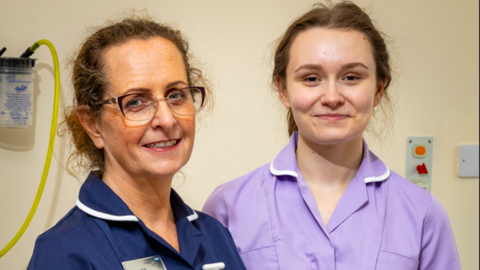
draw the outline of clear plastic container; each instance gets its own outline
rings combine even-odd
[[[0,59],[0,127],[5,128],[27,128],[32,125],[33,109],[33,102],[34,86],[35,80],[34,76],[36,72],[33,69],[36,59],[24,58],[9,58],[5,57]]]

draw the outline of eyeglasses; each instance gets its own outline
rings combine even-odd
[[[195,114],[201,110],[204,104],[205,94],[205,87],[185,87],[187,88],[176,89],[167,93],[167,96],[163,98],[158,98],[152,94],[148,93],[133,93],[97,102],[96,105],[111,104],[117,104],[125,118],[131,121],[143,121],[151,119],[158,110],[158,101],[165,100],[172,112],[179,115],[183,116]]]

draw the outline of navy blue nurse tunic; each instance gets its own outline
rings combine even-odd
[[[202,269],[202,265],[223,262],[226,270],[241,270],[245,269],[229,231],[223,225],[213,218],[200,212],[195,212],[185,204],[176,192],[172,189],[170,200],[175,219],[180,249],[180,254],[163,239],[145,226],[143,222],[134,215],[123,201],[101,180],[92,171],[82,186],[76,206],[52,228],[38,237],[30,263],[27,270],[58,269],[66,270],[75,269],[100,269],[105,270],[112,269],[123,269],[122,262],[154,256],[160,256],[167,270],[178,269]]]

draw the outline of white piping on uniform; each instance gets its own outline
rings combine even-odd
[[[139,221],[137,217],[133,215],[119,216],[112,215],[100,212],[95,210],[88,207],[82,203],[81,203],[79,199],[78,198],[76,204],[79,209],[88,214],[92,216],[106,220],[117,221],[132,221],[137,222]],[[198,214],[192,209],[193,214],[186,217],[191,222],[197,219],[198,219]]]
[[[88,214],[95,217],[106,220],[117,221],[130,221],[137,222],[139,221],[137,217],[133,215],[117,216],[104,213],[94,210],[81,203],[79,199],[77,199],[76,205],[79,209]]]
[[[388,167],[386,167],[386,171],[383,175],[379,176],[375,176],[363,178],[366,183],[376,182],[380,182],[385,180],[390,176],[391,172]],[[284,171],[276,170],[273,166],[276,156],[273,161],[272,161],[270,165],[270,169],[271,173],[277,176],[282,175],[289,175],[297,178],[298,176],[298,174],[296,172],[288,170],[282,170]]]
[[[288,175],[292,176],[296,178],[298,177],[298,174],[295,172],[289,170],[285,170],[281,171],[275,169],[273,166],[274,161],[276,157],[275,157],[273,161],[271,162],[270,169],[271,173],[277,176],[282,175]]]
[[[366,183],[376,182],[380,182],[385,180],[389,177],[391,172],[390,171],[388,167],[386,167],[386,171],[383,175],[375,177],[368,177],[364,179]]]
[[[202,269],[205,270],[220,270],[225,268],[225,264],[222,262],[218,263],[207,264],[203,265]]]
[[[197,219],[198,219],[198,215],[192,208],[193,214],[188,216],[187,215],[187,219],[191,222]]]

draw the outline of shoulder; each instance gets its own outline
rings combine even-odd
[[[414,184],[397,174],[392,172],[387,184],[388,188],[387,199],[387,211],[396,214],[390,215],[390,219],[403,220],[400,224],[404,224],[407,219],[426,230],[440,226],[450,226],[449,218],[445,209],[439,200],[434,197],[432,193]]]
[[[392,172],[388,180],[389,182],[388,198],[389,204],[400,205],[409,209],[424,217],[425,217],[432,203],[434,198],[430,192],[412,183],[406,179],[394,172]]]
[[[75,206],[55,225],[51,228],[39,236],[39,238],[46,239],[64,238],[65,239],[75,239],[79,233],[78,234],[79,230],[83,230],[83,227],[87,226],[87,223],[89,223],[87,215],[80,210]]]
[[[434,226],[435,227],[441,224],[447,225],[450,226],[450,223],[448,215],[446,210],[442,204],[437,198],[432,195],[432,199],[428,209],[426,217],[425,222],[426,227]]]
[[[98,239],[99,235],[103,235],[103,232],[96,221],[97,219],[89,216],[77,207],[75,206],[54,226],[39,237],[50,238],[61,237],[70,239],[70,240],[79,244],[87,244],[86,241],[92,239]]]
[[[396,235],[411,235],[416,232],[418,235],[415,239],[420,240],[419,255],[420,269],[460,269],[460,264],[454,236],[447,212],[439,200],[433,196],[430,192],[412,183],[400,176],[392,173],[388,197],[388,208],[394,214],[387,216],[390,223],[395,230]]]
[[[198,219],[196,221],[198,225],[199,230],[205,235],[209,242],[213,243],[235,247],[232,237],[228,229],[221,223],[213,217],[200,211],[195,211],[198,215]]]
[[[211,216],[200,211],[194,211],[197,213],[198,217],[196,221],[201,229],[201,230],[212,231],[218,231],[218,230],[222,231],[226,229],[219,221]]]
[[[209,197],[204,205],[203,210],[206,214],[210,215],[218,219],[224,226],[228,227],[228,218],[229,214],[235,214],[242,215],[245,210],[249,209],[253,206],[258,205],[265,197],[265,191],[263,187],[271,175],[269,169],[269,163],[249,173],[221,185],[216,188]]]
[[[245,269],[242,261],[238,253],[235,243],[229,230],[225,227],[218,221],[214,218],[210,216],[199,211],[195,211],[198,215],[198,219],[196,221],[198,227],[209,247],[214,247],[214,250],[212,250],[219,258],[223,258],[225,263],[226,261],[231,265],[236,265],[235,269]]]
[[[242,194],[250,194],[256,191],[265,184],[265,182],[271,174],[269,169],[270,163],[267,164],[256,169],[244,175],[232,180],[225,183],[216,188],[210,197],[215,198],[225,197],[229,200],[231,199],[238,198]]]
[[[267,164],[245,175],[219,186],[208,199],[203,209],[205,213],[214,217],[229,230],[234,238],[237,246],[246,246],[250,247],[250,239],[255,239],[262,243],[270,243],[273,241],[269,232],[271,228],[269,221],[269,205],[268,200],[269,196],[268,192],[275,179],[270,172],[270,164]],[[249,236],[245,237],[246,231]]]
[[[410,214],[415,213],[418,218],[422,220],[426,228],[436,223],[449,224],[449,219],[446,210],[440,201],[430,192],[414,184],[397,174],[393,172],[392,173],[389,180],[390,182],[388,194],[388,203],[399,207],[405,208]]]
[[[259,187],[263,185],[266,179],[265,178],[270,175],[270,162],[244,175],[232,180],[225,183],[220,186],[226,191],[235,190],[242,190],[251,188],[255,188]]]
[[[33,254],[29,264],[28,269],[93,269],[86,253],[86,249],[82,247],[81,243],[86,231],[81,228],[87,221],[85,215],[75,207],[53,227],[38,237],[36,241]]]

